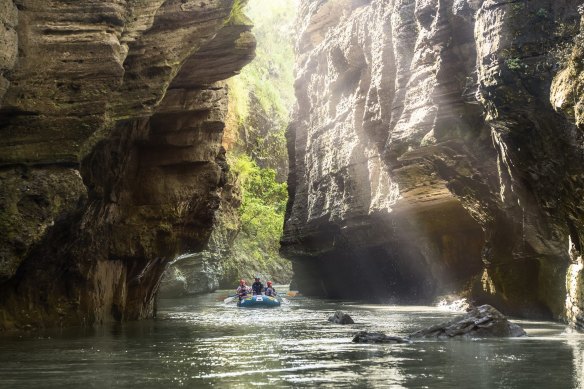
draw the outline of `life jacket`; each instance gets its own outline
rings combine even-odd
[[[268,296],[276,296],[276,292],[275,288],[271,287],[267,287],[265,290],[265,295]]]
[[[254,282],[252,286],[253,294],[260,295],[262,291],[264,288],[262,283],[260,282]]]
[[[241,285],[237,288],[236,293],[239,295],[247,295],[249,292],[249,290],[247,286],[241,286]]]

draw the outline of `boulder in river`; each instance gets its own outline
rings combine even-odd
[[[458,316],[450,321],[441,323],[418,331],[409,336],[412,338],[444,338],[465,337],[470,338],[493,337],[519,337],[528,335],[519,325],[510,322],[503,314],[493,307],[489,305],[483,305],[472,309],[464,315]]]
[[[329,317],[328,320],[329,321],[336,324],[354,324],[354,322],[352,318],[347,314],[339,310],[337,311],[336,311],[334,315]]]
[[[389,336],[384,334],[380,332],[371,332],[361,331],[353,338],[353,342],[358,343],[389,343],[394,344],[407,343],[411,343],[407,338],[403,338],[395,336]]]

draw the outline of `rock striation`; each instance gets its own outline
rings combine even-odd
[[[214,213],[220,203],[227,170],[221,139],[227,108],[227,88],[223,80],[237,73],[254,55],[255,43],[248,20],[241,13],[242,0],[187,1],[181,0],[43,2],[22,0],[1,2],[0,63],[0,297],[0,329],[102,323],[153,316],[153,300],[166,264],[180,253],[198,251],[206,244],[212,229]]]
[[[216,212],[212,231],[207,244],[202,251],[183,254],[172,261],[165,272],[161,281],[158,297],[163,298],[176,298],[215,291],[228,281],[227,287],[231,288],[233,283],[227,268],[233,252],[232,247],[240,228],[240,217],[238,211],[241,201],[241,195],[239,187],[235,184],[235,177],[231,174],[227,174],[227,183],[222,187],[220,205]]]
[[[454,318],[446,322],[440,323],[424,329],[419,330],[411,334],[404,338],[393,336],[388,336],[380,332],[373,332],[361,331],[353,338],[353,342],[358,343],[408,343],[418,339],[461,339],[494,338],[523,337],[528,335],[522,327],[509,321],[503,314],[493,307],[486,304],[469,310],[466,314]]]
[[[440,339],[459,338],[509,337],[521,337],[527,335],[525,331],[518,325],[509,321],[503,314],[493,307],[489,305],[483,305],[472,309],[468,312],[447,322],[441,323],[415,332],[409,336],[410,339],[423,338],[436,338]]]
[[[331,316],[329,316],[328,321],[333,323],[336,324],[346,325],[347,324],[355,324],[354,320],[352,318],[349,314],[345,313],[342,311],[338,310]]]
[[[435,295],[463,290],[475,300],[495,303],[506,312],[520,315],[564,318],[575,324],[582,323],[582,294],[583,168],[581,66],[583,53],[578,2],[542,0],[524,1],[482,0],[326,0],[300,1],[296,93],[298,104],[288,135],[291,172],[289,178],[290,197],[281,252],[293,261],[299,289],[308,294],[366,297],[386,301],[428,300]],[[356,284],[368,287],[348,288]]]

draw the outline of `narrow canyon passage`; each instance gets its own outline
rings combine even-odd
[[[68,1],[0,0],[0,387],[116,386],[323,387],[584,387],[584,258],[584,6],[575,0],[88,0]],[[457,332],[447,325],[437,340],[416,339],[412,331],[458,317],[466,330],[462,339],[442,341]],[[363,338],[398,337],[400,344],[360,344],[351,342],[358,331],[368,331]],[[342,308],[357,322],[343,326],[326,321],[327,316]],[[511,337],[506,316],[526,329],[528,337]],[[436,306],[453,302],[469,305],[455,313]],[[245,308],[248,301],[261,305],[274,304],[270,311]],[[496,316],[472,316],[488,304]]]

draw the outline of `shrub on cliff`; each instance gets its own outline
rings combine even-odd
[[[277,282],[289,282],[291,275],[291,267],[290,263],[278,255],[279,241],[282,231],[287,198],[287,184],[277,182],[275,169],[261,168],[247,154],[231,155],[229,161],[232,173],[237,176],[236,183],[240,186],[242,193],[242,203],[239,209],[241,228],[232,248],[232,259],[227,262],[228,272],[227,282],[231,282],[240,277],[250,278],[259,273],[264,278],[272,278]]]
[[[236,133],[237,140],[235,148],[249,155],[263,168],[271,168],[276,170],[279,182],[285,180],[287,175],[288,161],[285,136],[285,131],[289,122],[289,113],[295,101],[293,83],[294,51],[293,46],[294,20],[296,5],[294,1],[284,0],[255,0],[248,4],[245,12],[254,23],[253,31],[257,41],[256,57],[253,62],[244,68],[239,76],[233,78],[229,81],[230,109],[231,121],[229,125],[237,128],[228,130]]]

